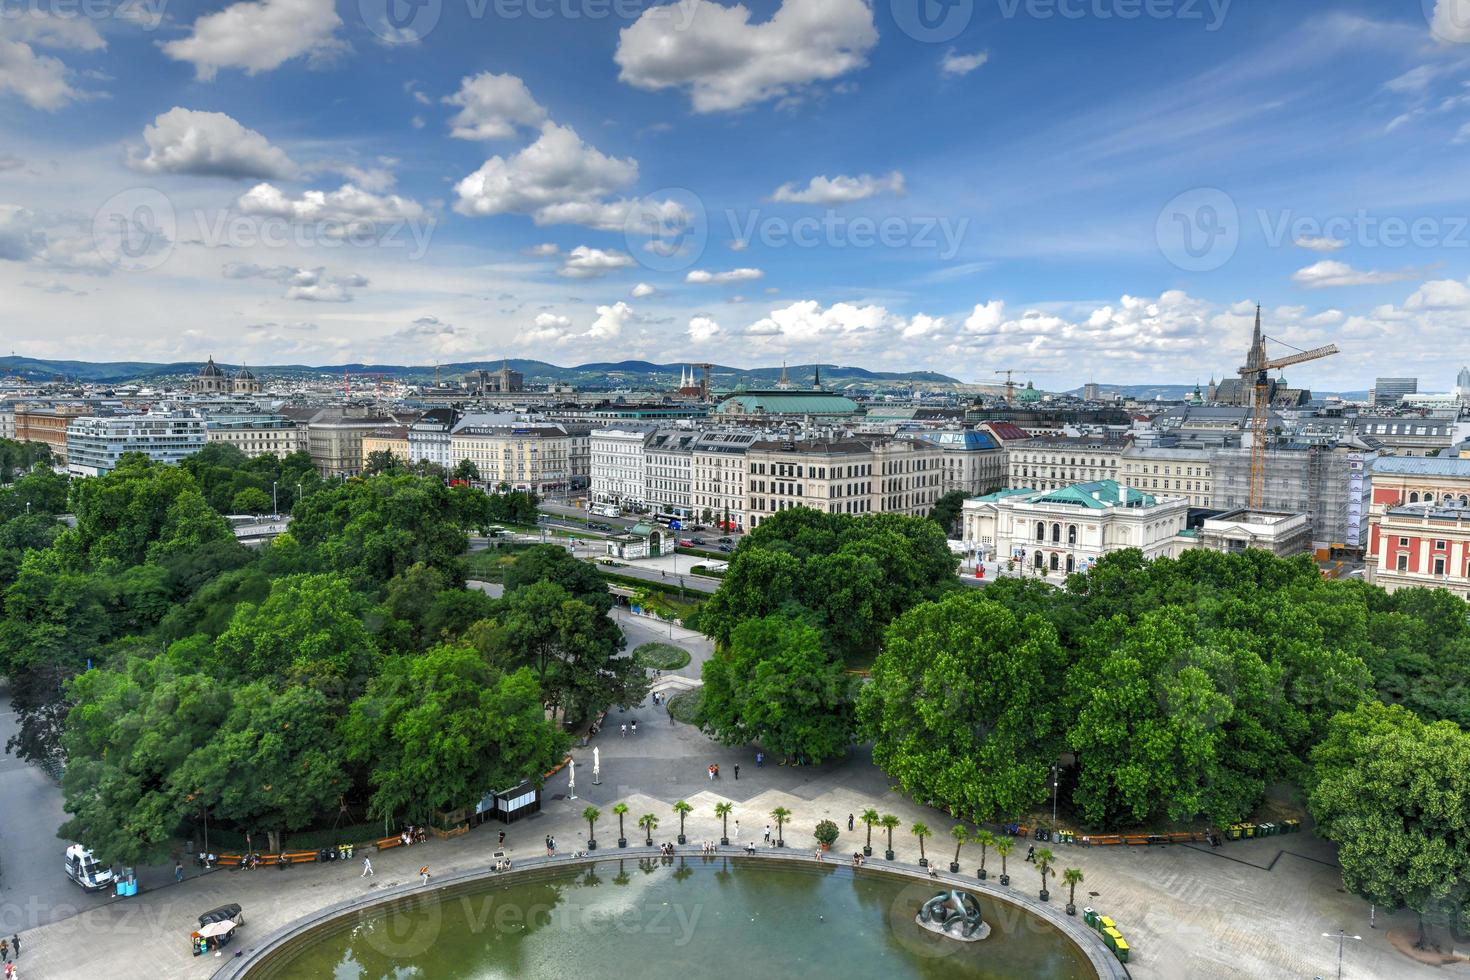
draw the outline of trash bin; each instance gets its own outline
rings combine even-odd
[[[1090,927],[1096,928],[1096,921],[1097,913],[1092,907],[1084,907],[1082,911],[1084,922]]]
[[[1115,922],[1109,916],[1098,916],[1095,923],[1095,927],[1101,932],[1105,934],[1110,930],[1115,930]]]
[[[1125,940],[1120,937],[1114,943],[1113,950],[1119,961],[1124,964],[1128,963],[1129,947]]]
[[[1120,932],[1114,928],[1107,928],[1103,930],[1103,939],[1110,949],[1115,950],[1117,942],[1123,938]]]
[[[1242,826],[1242,833],[1245,838],[1252,838],[1256,836],[1256,825],[1249,823],[1244,823]]]
[[[1300,820],[1293,818],[1284,821],[1284,828],[1286,833],[1294,833],[1300,831]]]

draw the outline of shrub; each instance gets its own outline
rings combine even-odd
[[[814,832],[815,839],[822,845],[829,848],[835,843],[839,835],[839,828],[833,821],[824,819],[816,825]]]

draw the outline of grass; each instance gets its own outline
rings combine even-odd
[[[473,580],[503,584],[506,571],[515,563],[520,554],[534,545],[514,543],[507,544],[470,554],[467,558],[468,577]]]
[[[690,654],[682,648],[671,644],[659,642],[650,642],[641,645],[633,651],[634,660],[638,665],[648,669],[669,670],[676,670],[688,665],[691,659]]]
[[[695,718],[702,703],[703,692],[702,688],[695,688],[676,695],[669,700],[667,708],[671,716],[676,720],[686,724],[695,724]]]

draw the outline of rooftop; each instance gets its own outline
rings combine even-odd
[[[1113,506],[1137,507],[1146,508],[1156,506],[1159,502],[1154,496],[1123,486],[1112,480],[1101,480],[1067,486],[1032,499],[1032,503],[1072,505],[1101,510]]]
[[[1428,476],[1444,476],[1470,478],[1470,459],[1463,459],[1452,457],[1413,457],[1381,456],[1372,463],[1373,474],[1394,474]]]

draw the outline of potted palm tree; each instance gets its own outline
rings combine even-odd
[[[893,832],[901,823],[900,818],[892,814],[885,814],[880,818],[879,823],[887,832],[887,847],[885,853],[885,860],[892,862],[895,858],[893,847]]]
[[[684,800],[678,800],[672,807],[679,817],[679,832],[677,837],[677,841],[681,846],[687,843],[684,831],[685,825],[685,818],[694,808]]]
[[[836,823],[825,818],[817,824],[814,831],[814,836],[823,851],[828,851],[839,836],[839,829]]]
[[[1084,879],[1083,872],[1076,868],[1065,868],[1061,876],[1063,881],[1069,888],[1068,900],[1065,913],[1071,916],[1076,916],[1075,895],[1075,889],[1078,884],[1082,883]]]
[[[954,857],[950,864],[949,869],[951,873],[959,873],[960,869],[959,858],[962,847],[970,840],[970,836],[963,824],[955,824],[951,830],[951,835],[956,843],[956,849]]]
[[[728,829],[728,819],[729,815],[733,810],[733,804],[729,802],[723,801],[715,804],[714,809],[716,816],[720,818],[722,822],[722,835],[720,841],[721,846],[729,846]]]
[[[772,818],[776,820],[777,824],[777,836],[776,847],[780,848],[785,846],[784,841],[783,832],[784,822],[790,819],[793,814],[787,808],[778,806],[771,813]]]
[[[1015,842],[1011,836],[1002,836],[995,841],[995,848],[1002,861],[1002,873],[1000,877],[1000,883],[1004,886],[1009,886],[1009,877],[1007,871],[1007,856],[1013,850]]]
[[[979,829],[975,836],[975,842],[980,845],[982,855],[977,877],[982,881],[987,879],[988,872],[985,867],[987,849],[996,844],[996,839],[992,833],[984,829]]]
[[[1051,866],[1055,859],[1053,853],[1048,849],[1040,849],[1034,853],[1034,860],[1041,877],[1040,899],[1044,902],[1049,901],[1049,892],[1047,888],[1047,878],[1053,874]]]
[[[928,863],[924,847],[924,838],[932,833],[927,825],[921,822],[916,822],[910,827],[910,832],[918,838],[921,854],[919,862],[919,867],[927,867]]]
[[[881,818],[879,814],[874,808],[864,809],[860,817],[861,822],[865,824],[867,828],[867,835],[866,842],[863,848],[864,857],[871,857],[872,853],[871,840],[872,830],[874,826],[880,822]]]
[[[645,842],[646,846],[653,846],[652,833],[658,827],[659,821],[656,815],[649,813],[640,817],[638,821],[638,826],[645,830],[646,839]]]
[[[589,832],[587,846],[588,851],[596,850],[597,846],[595,836],[595,823],[599,819],[601,814],[599,809],[594,806],[589,805],[582,813],[582,818],[588,822],[589,828]]]
[[[620,801],[612,807],[613,813],[617,815],[619,822],[619,831],[618,848],[627,848],[627,840],[624,834],[624,817],[629,811],[627,804]]]

